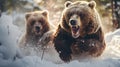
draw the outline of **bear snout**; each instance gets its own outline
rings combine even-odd
[[[77,21],[72,19],[70,21],[71,26],[72,25],[76,25],[77,23]]]
[[[35,29],[38,31],[40,31],[40,27],[39,26],[35,26]]]

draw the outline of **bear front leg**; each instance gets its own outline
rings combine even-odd
[[[103,52],[105,48],[105,43],[103,42],[98,41],[98,40],[91,39],[87,41],[89,41],[89,46],[90,50],[89,48],[89,54],[95,57],[100,56]]]
[[[65,62],[70,62],[71,58],[72,59],[71,55],[71,51],[69,46],[67,45],[70,43],[67,43],[63,40],[59,40],[55,42],[55,48],[59,54],[59,56],[61,59],[62,60]]]
[[[70,53],[68,52],[62,51],[60,52],[59,50],[60,54],[59,52],[59,57],[65,62],[70,62],[70,61],[72,58]]]
[[[89,51],[88,41],[87,43],[84,39],[80,39],[78,40],[71,45],[72,54],[77,55],[84,53]]]

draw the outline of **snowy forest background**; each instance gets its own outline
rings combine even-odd
[[[20,59],[18,58],[14,60],[14,56],[19,54],[20,52],[18,45],[17,45],[19,37],[22,35],[25,30],[25,17],[24,17],[26,12],[29,12],[37,10],[48,10],[50,14],[49,15],[50,21],[53,26],[57,26],[59,22],[62,12],[62,11],[64,8],[64,3],[69,0],[66,0],[0,0],[0,67],[74,67],[72,66],[77,67],[120,67],[120,29],[120,1],[118,0],[95,0],[97,4],[97,5],[96,9],[99,11],[101,18],[104,31],[105,35],[105,39],[107,46],[105,51],[101,57],[94,59],[87,58],[87,59],[79,61],[77,60],[72,61],[69,63],[60,63],[54,62],[54,60],[47,61],[45,60],[41,60],[41,56],[37,56],[35,52],[33,50],[33,54],[29,56],[26,56]],[[73,2],[78,0],[70,0]],[[89,1],[91,0],[86,0]]]

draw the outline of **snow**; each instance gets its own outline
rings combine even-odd
[[[107,43],[111,42],[112,38],[115,36],[119,36],[120,34],[120,29],[115,30],[117,31],[107,33],[105,37],[105,39]]]
[[[0,67],[120,67],[120,29],[119,29],[114,32],[112,32],[106,35],[105,37],[106,45],[107,43],[106,49],[101,57],[93,59],[94,58],[89,58],[79,59],[79,62],[78,60],[74,60],[69,63],[62,63],[64,62],[58,63],[61,61],[53,61],[50,56],[45,54],[46,57],[50,58],[49,59],[49,61],[45,59],[45,56],[41,61],[41,56],[35,55],[39,53],[35,53],[35,51],[32,52],[33,54],[34,55],[22,56],[22,54],[17,44],[18,40],[18,39],[21,35],[22,33],[19,27],[22,27],[20,26],[14,25],[13,23],[13,19],[12,15],[8,15],[5,13],[4,12],[0,18]],[[59,60],[59,58],[53,57],[53,58],[57,58],[55,60]],[[27,47],[26,49],[28,49]],[[54,54],[52,55],[54,56]]]

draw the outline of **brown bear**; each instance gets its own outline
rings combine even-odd
[[[24,47],[26,44],[33,45],[38,45],[38,43],[40,39],[44,34],[50,30],[50,27],[48,17],[48,11],[44,10],[40,11],[38,11],[30,12],[25,15],[26,23],[26,32],[25,33],[21,38],[19,43],[20,47]]]
[[[24,35],[20,38],[19,45],[19,46],[23,55],[27,56],[30,55],[35,55],[41,57],[41,59],[47,60],[51,60],[52,58],[52,61],[56,61],[55,62],[59,60],[55,60],[58,58],[59,58],[59,57],[54,47],[53,42],[53,37],[52,37],[54,32],[55,31],[50,29],[52,29],[52,25],[50,23],[48,15],[48,11],[44,10],[41,11],[38,11],[30,12],[25,15],[26,23],[26,30],[25,34],[22,34]]]
[[[73,2],[67,1],[65,4],[65,8],[63,12],[61,20],[57,30],[56,31],[54,37],[54,44],[55,48],[59,54],[59,57],[65,62],[69,62],[72,58],[71,54],[72,55],[80,55],[86,53],[87,53],[87,55],[94,57],[100,56],[103,52],[105,48],[106,45],[105,44],[103,31],[102,30],[100,17],[96,9],[95,10],[96,4],[96,2],[94,1],[86,2],[88,1],[78,1],[71,3]]]

